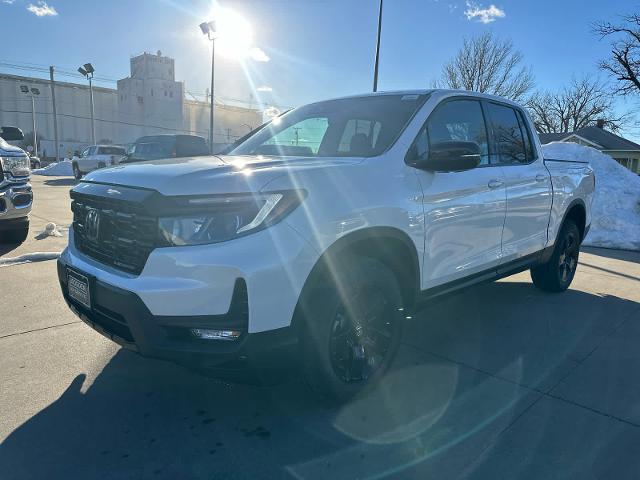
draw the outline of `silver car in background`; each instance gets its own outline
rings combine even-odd
[[[92,171],[109,166],[117,165],[126,154],[126,150],[123,146],[109,145],[93,145],[88,147],[81,153],[80,157],[73,160],[73,172],[76,179],[79,179],[86,174]]]

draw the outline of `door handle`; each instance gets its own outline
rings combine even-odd
[[[537,174],[535,178],[536,182],[543,182],[547,180],[548,178],[548,176],[543,174]]]
[[[494,189],[501,188],[503,185],[504,187],[504,182],[500,180],[496,179],[493,179],[488,182],[488,186],[490,189]]]

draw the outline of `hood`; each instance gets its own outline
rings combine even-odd
[[[21,156],[26,155],[26,152],[20,148],[12,145],[0,138],[0,155],[13,156]]]
[[[199,195],[223,193],[258,192],[273,179],[290,172],[311,169],[323,169],[341,165],[360,163],[364,159],[344,158],[312,158],[306,157],[296,158],[288,157],[284,159],[280,157],[256,156],[206,156],[196,157],[155,160],[136,163],[131,163],[94,171],[85,177],[86,181],[150,189],[156,190],[164,195]]]

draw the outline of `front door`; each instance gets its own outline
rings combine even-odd
[[[480,166],[471,170],[456,172],[440,171],[434,172],[415,169],[423,190],[425,241],[422,289],[434,287],[457,279],[497,268],[501,255],[501,240],[506,208],[506,195],[502,170],[489,164],[488,136],[480,101],[471,99],[451,99],[440,104],[429,117],[414,143],[417,152],[427,154],[430,145],[445,141],[475,141],[481,148],[482,160]]]

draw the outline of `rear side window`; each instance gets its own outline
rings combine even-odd
[[[180,157],[197,156],[209,155],[209,150],[205,141],[204,138],[195,136],[184,136],[182,137],[178,137],[176,141],[176,155]]]
[[[519,119],[514,109],[507,106],[492,103],[488,103],[487,108],[493,132],[493,138],[496,149],[495,159],[490,163],[509,164],[520,164],[528,162],[525,146],[525,142]]]
[[[535,150],[533,146],[533,141],[530,130],[526,121],[524,114],[518,110],[517,112],[518,118],[520,125],[521,130],[524,140],[524,144],[526,156],[528,162],[533,162],[537,158]]]
[[[451,100],[437,107],[435,111],[430,115],[425,125],[419,134],[414,143],[419,155],[426,155],[428,150],[429,146],[442,142],[459,141],[475,142],[479,145],[481,154],[481,165],[488,165],[488,140],[485,122],[480,102],[475,100]]]

